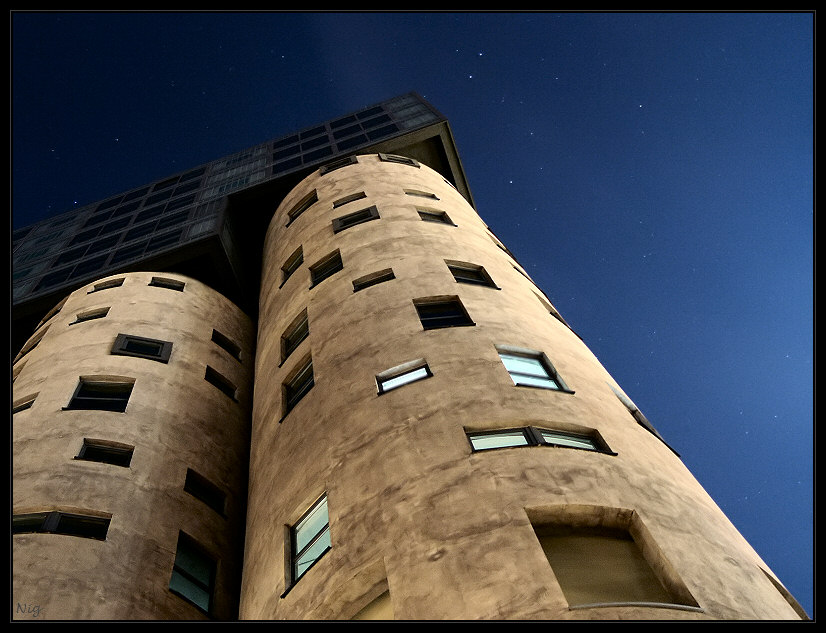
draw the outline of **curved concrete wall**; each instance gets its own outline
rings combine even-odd
[[[370,154],[330,172],[317,171],[300,183],[277,208],[266,238],[259,313],[246,544],[240,616],[253,619],[352,618],[381,596],[396,619],[565,619],[798,618],[767,574],[766,567],[666,444],[636,419],[617,394],[618,386],[580,339],[554,313],[554,309],[462,197],[440,175],[423,165],[401,163]],[[570,525],[621,525],[631,532],[659,577],[680,598],[675,605],[615,604],[571,609],[533,531],[536,526],[561,522]],[[467,432],[527,426],[598,434],[609,450],[602,452],[540,446],[473,452]],[[295,583],[290,576],[290,528],[324,492],[328,501],[331,548]],[[568,389],[554,390],[515,386],[498,354],[500,350],[533,350],[545,354]],[[425,330],[413,300],[458,296],[473,325]],[[432,376],[380,394],[376,378],[387,370],[424,359]],[[311,358],[314,385],[289,411],[285,384]],[[456,282],[446,261],[483,266],[496,287]],[[306,310],[309,334],[284,361],[281,338]],[[314,285],[309,269],[337,250],[343,269]],[[353,281],[392,268],[394,278],[354,292]],[[362,223],[343,228],[338,218],[370,207]],[[418,211],[448,214],[451,223],[424,221]],[[300,249],[303,259],[287,278],[282,269]]]
[[[14,471],[13,508],[15,515],[58,511],[111,518],[104,540],[50,533],[20,533],[13,537],[14,575],[12,605],[14,617],[32,619],[35,606],[40,619],[205,619],[205,613],[168,589],[181,530],[218,561],[211,616],[227,620],[236,617],[245,506],[254,332],[248,317],[224,297],[198,281],[170,273],[130,273],[106,278],[73,292],[39,327],[14,364],[14,402],[36,395],[32,405],[13,414]],[[67,410],[82,376],[110,380],[118,377],[134,383],[125,411]],[[76,459],[86,438],[134,447],[129,467]],[[172,343],[166,361],[111,353],[119,333]],[[190,468],[226,494],[225,506],[220,513],[183,489]],[[234,400],[205,379],[207,365],[238,387]],[[211,339],[215,329],[240,347],[240,361]],[[151,284],[154,276],[184,285],[181,291]],[[104,310],[105,317],[83,320]],[[122,280],[122,284],[107,288],[108,282]]]

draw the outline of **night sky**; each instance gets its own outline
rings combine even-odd
[[[12,13],[12,226],[16,228],[413,90],[448,117],[479,213],[511,251],[755,549],[810,614],[814,616],[813,209],[813,15],[805,13],[739,13],[293,14]]]

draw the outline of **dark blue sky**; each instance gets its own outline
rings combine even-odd
[[[13,227],[19,227],[408,91],[417,91],[448,116],[480,215],[515,255],[779,578],[812,615],[814,610],[813,263],[813,15],[804,13],[368,14],[176,14],[12,13]]]

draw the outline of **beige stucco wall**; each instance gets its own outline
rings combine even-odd
[[[253,619],[350,618],[388,588],[395,619],[639,619],[798,618],[761,569],[767,568],[669,448],[636,421],[609,386],[615,383],[582,341],[542,305],[534,285],[495,241],[476,213],[442,177],[428,168],[379,161],[377,156],[359,156],[358,164],[307,177],[279,206],[266,236],[257,345],[247,529],[240,617]],[[680,585],[698,606],[676,609],[629,605],[570,610],[530,524],[565,515],[569,508],[578,508],[577,516],[629,516],[659,574]],[[465,431],[530,425],[598,431],[615,455],[562,448],[536,447],[472,453]],[[285,579],[289,527],[326,490],[328,497],[332,548],[290,588]],[[497,344],[544,352],[573,393],[515,387],[497,355]],[[476,325],[424,331],[412,299],[443,295],[458,295]],[[434,376],[378,396],[376,374],[420,357],[426,359]],[[315,385],[285,417],[281,385],[302,359],[312,356]],[[457,260],[484,266],[499,289],[456,283],[444,260]],[[310,335],[281,366],[280,339],[286,327],[306,308]],[[308,267],[339,248],[344,269],[311,289]],[[382,218],[333,233],[332,218],[375,204]],[[396,279],[354,293],[352,279],[390,267]],[[281,265],[301,245],[305,263],[282,285]],[[421,221],[416,206],[446,211],[456,226]],[[315,188],[319,201],[288,225],[287,212]],[[333,201],[363,190],[367,197],[334,209]],[[432,192],[438,201],[405,195],[405,188]]]
[[[37,330],[48,328],[38,344],[15,363],[14,399],[38,393],[32,406],[13,415],[13,514],[55,510],[73,510],[112,514],[106,541],[53,534],[18,534],[13,537],[12,617],[24,619],[201,619],[206,616],[168,589],[180,529],[192,536],[219,560],[213,612],[219,619],[236,617],[244,513],[254,332],[248,317],[222,296],[196,280],[169,273],[132,273],[103,279],[125,278],[122,286],[91,293],[92,283],[70,294],[61,309]],[[125,412],[64,410],[76,389],[80,375],[113,375],[134,378],[134,386]],[[168,363],[109,354],[119,332],[173,342]],[[74,459],[86,437],[135,446],[129,468]],[[222,516],[183,490],[187,467],[197,471],[227,493],[226,516]],[[203,379],[207,363],[238,386],[237,403]],[[241,363],[211,341],[213,327],[241,346]],[[147,285],[154,275],[186,282],[183,292]],[[107,317],[71,325],[79,312],[109,306]],[[17,608],[18,603],[38,608],[27,612]]]

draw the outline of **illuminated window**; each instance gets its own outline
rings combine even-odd
[[[216,570],[216,562],[203,548],[190,537],[184,533],[180,531],[172,574],[169,583],[169,587],[172,592],[190,602],[203,611],[209,613],[212,603]]]
[[[326,492],[299,520],[291,529],[291,565],[292,583],[296,582],[320,557],[330,549],[331,544],[329,526],[329,519]]]
[[[427,378],[431,377],[432,373],[424,359],[419,359],[387,370],[377,375],[378,393],[382,394],[405,385]]]
[[[518,352],[500,349],[499,355],[512,380],[514,385],[564,391],[569,391],[545,355],[538,352]]]

